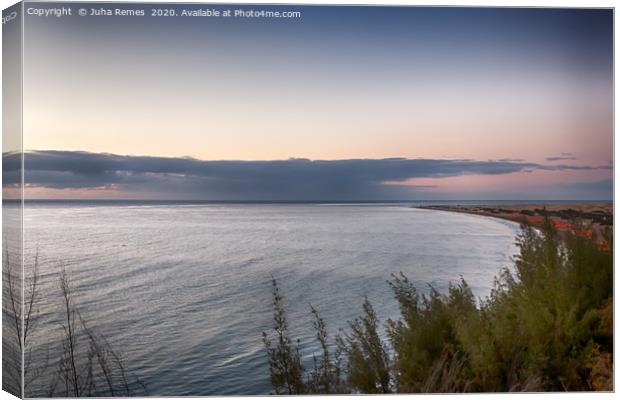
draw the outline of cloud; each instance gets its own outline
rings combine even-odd
[[[577,182],[566,184],[563,186],[580,190],[594,191],[609,193],[613,193],[613,179],[605,179],[603,180],[593,181]]]
[[[499,159],[495,161],[510,162],[524,162],[524,160],[523,159],[513,158],[502,158],[504,159]],[[494,160],[489,160],[492,161]]]
[[[26,170],[24,181],[28,186],[55,189],[81,189],[108,188],[127,193],[142,193],[146,196],[217,200],[377,200],[410,198],[415,191],[430,189],[408,185],[404,182],[413,178],[437,178],[464,175],[496,175],[535,170],[568,170],[611,169],[608,165],[599,167],[564,165],[546,165],[516,161],[500,160],[479,161],[466,159],[409,159],[405,158],[322,160],[296,159],[265,161],[206,161],[189,158],[175,158],[140,156],[126,156],[111,154],[68,151],[36,151],[25,153],[24,160]],[[6,153],[3,158],[4,166],[3,176],[5,184],[19,183],[20,156]]]
[[[566,152],[561,152],[559,156],[556,156],[546,157],[545,160],[551,162],[562,161],[566,161],[577,160],[577,158],[574,154]]]

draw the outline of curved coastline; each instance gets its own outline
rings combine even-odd
[[[541,227],[545,218],[549,218],[558,230],[573,230],[586,227],[592,230],[594,234],[600,233],[601,229],[607,226],[613,226],[613,203],[607,202],[584,201],[580,202],[570,203],[538,203],[534,202],[527,204],[507,204],[497,205],[489,204],[467,205],[438,205],[418,206],[417,208],[461,213],[492,217],[519,223],[526,223],[535,227]],[[579,224],[574,223],[579,220]]]
[[[479,217],[482,218],[493,220],[497,222],[510,227],[519,230],[521,224],[513,219],[505,217],[478,213],[471,211],[461,210],[456,207],[452,206],[415,206],[411,208],[413,208],[422,210],[439,212],[446,213],[453,213]]]

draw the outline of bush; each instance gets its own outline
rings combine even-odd
[[[451,285],[447,293],[442,294],[432,288],[429,295],[420,296],[411,281],[401,273],[389,281],[401,312],[399,320],[388,320],[385,325],[388,341],[381,341],[379,333],[379,322],[368,299],[364,303],[364,315],[350,323],[350,332],[338,339],[338,349],[346,358],[346,379],[341,381],[338,368],[336,384],[312,384],[312,378],[296,386],[296,393],[332,393],[336,385],[339,392],[358,393],[471,392],[613,390],[613,254],[590,238],[558,232],[547,219],[541,230],[525,225],[517,239],[520,254],[514,258],[514,268],[501,270],[488,297],[478,303],[464,279]],[[335,373],[334,365],[339,365],[340,359],[330,362],[324,324],[314,324],[324,352],[322,363],[322,380]],[[299,348],[287,349],[288,338],[282,342],[285,354],[293,354],[294,365],[299,365]],[[276,317],[284,312],[274,279],[274,290]],[[272,385],[279,374],[279,369],[272,369]],[[303,380],[303,372],[296,373],[295,380]],[[608,243],[613,243],[609,230],[605,238]],[[270,359],[276,354],[270,349]]]

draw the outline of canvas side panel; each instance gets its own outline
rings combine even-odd
[[[3,86],[2,123],[2,176],[3,180],[2,195],[2,231],[3,235],[2,248],[3,271],[2,346],[3,350],[2,389],[22,398],[24,330],[23,325],[23,257],[22,217],[23,213],[22,190],[23,181],[22,122],[22,38],[23,26],[22,3],[18,3],[2,11],[3,48],[2,57],[3,74],[2,79]]]

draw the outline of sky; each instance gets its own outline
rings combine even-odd
[[[26,16],[24,51],[24,137],[27,195],[33,198],[114,198],[240,200],[586,199],[612,199],[613,168],[612,10],[298,6],[262,6],[266,9],[301,11],[302,18],[278,19],[253,18],[49,17]],[[200,6],[175,4],[176,12]],[[40,8],[58,5],[26,3]]]

